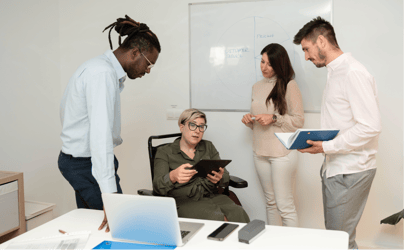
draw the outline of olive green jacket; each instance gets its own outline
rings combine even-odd
[[[219,153],[211,142],[206,140],[201,140],[196,147],[194,159],[192,159],[180,150],[180,138],[177,138],[174,142],[160,147],[157,151],[154,162],[154,171],[153,188],[155,192],[161,195],[170,196],[176,198],[183,199],[190,198],[194,200],[198,200],[202,197],[217,193],[217,186],[226,187],[229,182],[229,173],[225,168],[222,180],[215,185],[206,178],[198,177],[194,177],[187,183],[172,183],[169,177],[169,172],[186,163],[193,165],[203,159],[220,159]]]

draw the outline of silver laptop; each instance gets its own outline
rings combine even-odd
[[[174,198],[168,197],[144,196],[138,195],[116,194],[102,194],[102,198],[110,229],[113,238],[119,240],[164,245],[181,246],[191,239],[203,226],[204,223],[179,222],[178,219],[176,204]]]

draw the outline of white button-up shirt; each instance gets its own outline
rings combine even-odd
[[[115,177],[113,148],[121,144],[122,140],[120,136],[121,128],[120,94],[124,87],[123,83],[126,77],[126,73],[112,51],[108,50],[103,54],[86,62],[79,67],[70,79],[63,96],[60,107],[60,115],[62,126],[61,138],[63,143],[61,151],[74,157],[91,157],[92,167],[92,173],[99,185],[102,193],[108,193],[117,192]]]
[[[376,168],[376,155],[378,148],[378,138],[381,131],[381,118],[378,101],[377,88],[374,77],[368,72],[364,66],[353,58],[350,53],[344,53],[327,65],[328,73],[326,86],[323,95],[321,110],[321,128],[326,129],[339,129],[340,131],[337,137],[330,141],[323,142],[323,147],[325,154],[325,159],[323,167],[323,174],[326,173],[327,178],[340,174],[350,174],[364,171]]]

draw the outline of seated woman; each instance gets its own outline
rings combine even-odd
[[[246,223],[250,221],[248,216],[242,207],[237,205],[227,196],[218,193],[218,187],[226,187],[229,182],[229,172],[221,167],[219,172],[214,171],[205,178],[199,177],[192,177],[198,172],[188,169],[202,159],[220,159],[219,154],[211,141],[202,140],[203,135],[207,127],[206,122],[206,115],[202,112],[196,109],[187,109],[180,115],[178,123],[182,134],[181,138],[178,138],[172,143],[159,147],[155,157],[154,166],[153,190],[157,193],[175,198],[178,209],[178,217],[239,222]]]

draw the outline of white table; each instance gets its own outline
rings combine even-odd
[[[207,236],[223,223],[222,221],[201,220],[180,218],[179,221],[201,222],[206,224],[189,242],[178,249],[348,249],[348,240],[349,236],[346,232],[329,230],[286,227],[274,226],[266,226],[265,232],[258,238],[250,244],[247,244],[238,242],[238,230],[243,227],[246,223],[239,223],[239,228],[223,241],[208,240]],[[105,240],[112,240],[111,233],[105,233],[105,230],[98,232],[98,228],[104,216],[103,211],[83,209],[76,209],[65,214],[17,237],[0,245],[0,249],[5,249],[10,242],[59,235],[58,229],[68,232],[87,231],[87,230],[92,232],[86,245],[86,249],[91,249],[100,243]]]

